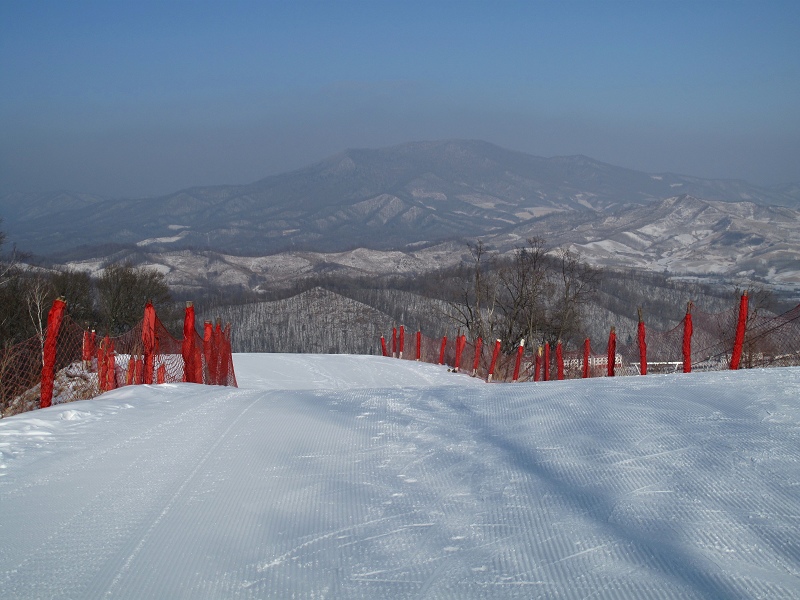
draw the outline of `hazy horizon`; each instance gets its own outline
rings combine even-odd
[[[582,154],[607,163],[647,172],[670,172],[706,178],[737,178],[762,186],[800,182],[800,66],[795,31],[800,21],[800,5],[792,2],[499,2],[261,2],[8,2],[0,4],[0,127],[0,193],[67,190],[113,197],[139,197],[165,194],[193,186],[249,183],[270,175],[304,167],[348,148],[379,148],[418,140],[481,139],[505,148],[545,157]]]

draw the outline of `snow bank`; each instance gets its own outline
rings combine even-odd
[[[552,598],[800,598],[800,368],[526,384],[485,384],[439,367],[377,357],[276,355],[235,355],[239,389],[180,384],[122,388],[95,399],[0,420],[0,596],[18,598]]]

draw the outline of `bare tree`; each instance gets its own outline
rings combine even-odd
[[[135,267],[130,263],[121,264],[111,263],[105,267],[103,274],[97,282],[98,299],[101,319],[108,333],[118,334],[128,330],[141,320],[146,303],[151,300],[156,308],[162,307],[166,308],[171,302],[171,296],[163,274],[158,271],[141,267]]]
[[[470,247],[471,260],[463,266],[450,291],[450,318],[455,324],[466,329],[474,337],[501,338],[505,352],[511,351],[524,338],[529,347],[535,348],[538,344],[577,337],[581,324],[581,316],[599,283],[599,272],[584,264],[577,253],[566,249],[551,250],[542,238],[530,238],[507,258],[488,253],[481,241]]]
[[[581,333],[581,314],[592,298],[597,288],[600,272],[581,261],[577,253],[568,249],[561,248],[556,251],[554,274],[555,280],[555,290],[549,322],[548,342],[554,343],[561,339],[565,341],[580,337]]]
[[[546,301],[552,289],[547,276],[546,244],[542,238],[529,238],[526,245],[516,249],[510,261],[500,267],[498,274],[498,305],[502,316],[496,336],[503,341],[505,351],[509,351],[518,344],[519,340],[524,338],[531,346],[541,337],[546,318]]]
[[[49,278],[41,274],[36,274],[26,280],[25,291],[25,303],[29,317],[36,335],[39,341],[41,351],[43,356],[44,350],[45,335],[47,327],[47,315],[54,296],[52,284]]]
[[[495,259],[480,239],[475,245],[469,245],[471,256],[471,263],[462,266],[461,270],[451,280],[451,299],[448,303],[448,316],[459,328],[463,328],[472,339],[481,338],[487,339],[493,334],[496,327],[497,303],[497,277],[492,265]]]

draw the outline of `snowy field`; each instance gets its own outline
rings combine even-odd
[[[239,389],[180,384],[122,388],[90,401],[68,404],[0,420],[0,598],[187,598],[577,598],[800,598],[800,372],[799,368],[525,384],[486,384],[435,366],[377,357],[302,355],[234,355]]]

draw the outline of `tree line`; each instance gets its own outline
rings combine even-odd
[[[341,353],[362,354],[374,354],[380,351],[379,337],[392,327],[392,321],[385,314],[374,308],[323,288],[316,287],[285,299],[215,308],[198,314],[198,320],[220,320],[232,323],[232,351],[239,352]]]
[[[405,325],[407,331],[420,330],[432,338],[463,332],[471,338],[501,339],[509,352],[523,338],[531,349],[540,344],[560,341],[575,348],[586,337],[603,340],[614,325],[621,341],[634,339],[638,307],[643,309],[645,321],[654,329],[667,330],[681,322],[689,299],[709,313],[731,308],[739,297],[735,289],[671,279],[666,274],[628,270],[599,270],[586,265],[578,254],[567,249],[551,248],[540,238],[530,238],[510,252],[501,253],[477,241],[468,246],[467,257],[460,265],[423,273],[355,276],[328,271],[268,291],[204,286],[192,291],[196,304],[204,309],[199,318],[222,319],[233,323],[234,351],[309,351],[367,353],[378,350],[379,333],[390,333],[392,326]],[[99,277],[62,268],[47,269],[30,266],[12,251],[0,256],[0,346],[43,334],[48,310],[55,297],[63,296],[73,319],[104,334],[118,335],[141,321],[144,304],[152,299],[162,321],[172,330],[180,332],[183,310],[175,300],[180,291],[170,290],[162,273],[129,263],[108,262]]]
[[[421,330],[430,337],[452,336],[460,331],[472,338],[501,339],[509,352],[523,337],[531,348],[545,342],[561,342],[574,348],[587,338],[604,341],[613,325],[622,343],[630,343],[636,337],[638,308],[651,328],[666,331],[680,324],[690,300],[707,312],[720,312],[736,305],[739,291],[696,281],[674,280],[665,274],[628,270],[599,270],[586,265],[575,252],[549,248],[543,239],[530,239],[510,253],[500,254],[477,241],[469,247],[468,258],[459,265],[423,273],[374,276],[355,276],[327,272],[258,294],[238,294],[227,303],[224,293],[204,310],[204,318],[222,318],[233,323],[234,351],[301,352],[315,347],[324,352],[367,353],[378,351],[379,333],[390,334],[392,326],[405,325],[407,331]]]
[[[87,272],[58,268],[48,269],[27,264],[25,258],[12,250],[0,256],[0,346],[7,346],[34,336],[43,339],[47,324],[47,315],[54,299],[61,297],[66,301],[68,313],[78,323],[98,330],[100,334],[118,335],[130,329],[142,319],[144,304],[152,300],[164,322],[175,318],[176,311],[171,292],[163,274],[158,271],[128,263],[107,263],[99,277],[93,277]],[[0,231],[0,250],[5,236]]]
[[[334,273],[322,274],[272,292],[255,302],[253,297],[239,297],[244,302],[226,307],[220,303],[206,311],[205,319],[220,317],[235,324],[233,336],[234,351],[308,351],[312,348],[325,352],[369,353],[377,351],[380,333],[389,334],[392,326],[405,325],[407,331],[420,330],[432,337],[454,334],[458,330],[472,338],[501,339],[509,352],[523,337],[531,344],[582,339],[586,311],[597,289],[600,273],[583,263],[575,252],[560,249],[550,250],[542,239],[532,239],[507,256],[489,249],[480,241],[470,247],[471,259],[456,267],[409,275],[354,277]]]

